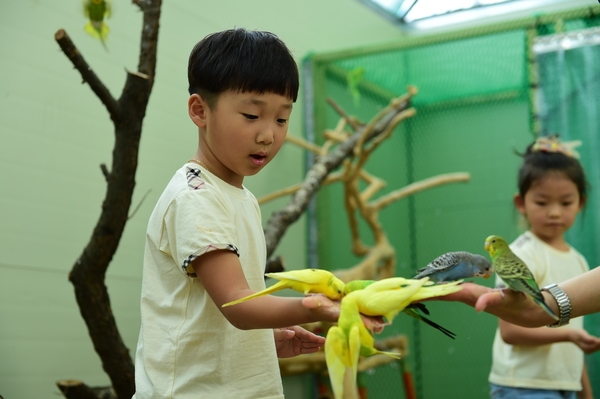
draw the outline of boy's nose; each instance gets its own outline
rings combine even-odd
[[[273,143],[274,139],[274,133],[273,128],[269,126],[266,126],[262,129],[261,129],[257,136],[257,143],[261,143],[267,145],[269,145]]]

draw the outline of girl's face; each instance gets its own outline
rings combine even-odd
[[[515,204],[520,213],[524,215],[530,224],[531,232],[548,244],[558,249],[568,249],[564,240],[564,233],[571,227],[583,205],[583,201],[580,196],[576,184],[561,172],[553,172],[546,175],[541,179],[534,182],[525,194],[524,198],[517,194],[515,198]]]

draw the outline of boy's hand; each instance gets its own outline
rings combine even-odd
[[[325,342],[325,338],[317,335],[299,326],[293,326],[291,327],[274,329],[274,336],[277,354],[278,358],[284,358],[296,356],[302,354],[318,352]]]
[[[321,294],[317,294],[315,295],[309,295],[302,299],[302,305],[314,312],[317,312],[322,321],[326,319],[332,322],[337,322],[340,311],[340,301],[333,301]],[[385,326],[389,324],[383,320],[383,317],[374,317],[366,316],[361,314],[361,317],[366,328],[374,333],[378,333],[382,332]]]
[[[324,295],[319,294],[306,295],[302,300],[302,305],[315,315],[315,319],[323,321],[336,322],[339,316],[340,310],[340,302],[331,300]]]

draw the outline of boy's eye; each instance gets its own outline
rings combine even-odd
[[[281,124],[285,124],[287,123],[287,119],[277,119],[277,122]]]
[[[543,202],[537,201],[539,202],[535,202],[536,205],[541,206],[545,206],[546,204],[547,203]]]
[[[573,202],[563,202],[563,206],[567,207],[573,204]]]
[[[258,116],[254,115],[248,114],[243,113],[242,115],[246,118],[248,119],[255,120],[253,119],[258,119]]]

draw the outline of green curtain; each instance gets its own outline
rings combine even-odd
[[[580,154],[580,160],[585,170],[590,184],[588,202],[575,224],[567,233],[567,240],[585,256],[592,268],[600,265],[600,175],[600,96],[600,29],[592,28],[544,38],[537,48],[536,60],[539,73],[539,92],[538,101],[541,135],[559,134],[562,141],[581,140],[583,145],[577,149]],[[595,354],[587,357],[588,370],[596,396],[600,391],[600,354]],[[585,328],[592,334],[600,336],[600,314],[585,317]]]

